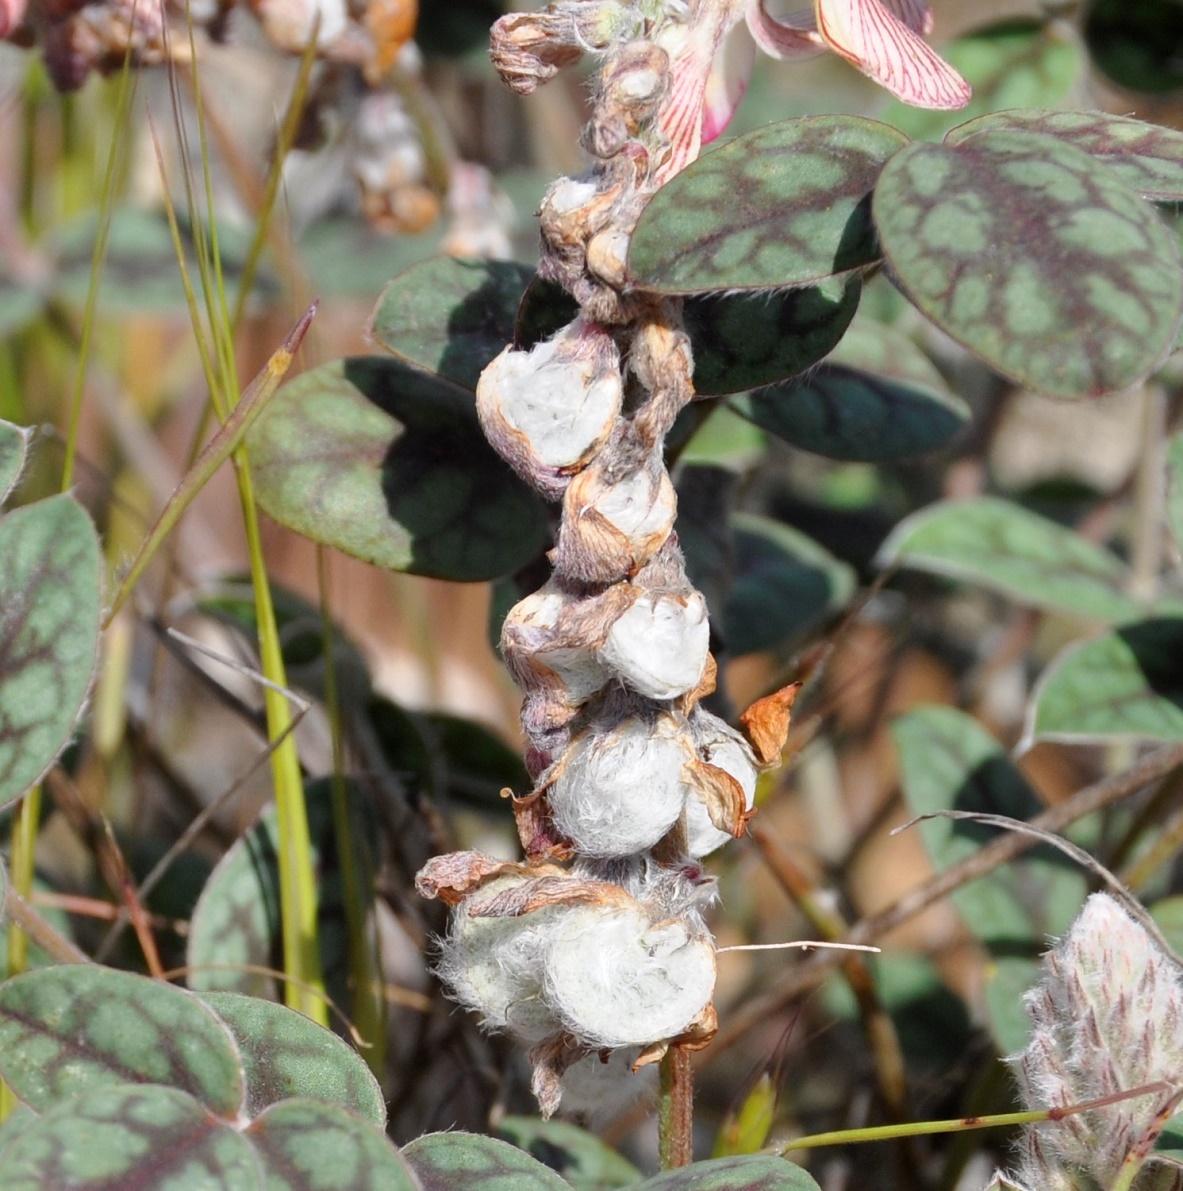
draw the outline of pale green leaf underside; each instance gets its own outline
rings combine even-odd
[[[879,564],[906,566],[980,585],[1026,604],[1112,622],[1134,619],[1140,615],[1140,605],[1122,593],[1129,576],[1124,564],[1114,555],[1064,527],[1002,499],[985,497],[968,500],[942,502],[915,513],[897,526],[880,550]]]
[[[1065,651],[1046,670],[1034,694],[1029,732],[1036,739],[1087,741],[1129,738],[1165,741],[1183,741],[1183,619],[1159,619],[1132,623]]]
[[[25,428],[0,420],[0,505],[8,497],[19,478],[25,462],[30,431]]]

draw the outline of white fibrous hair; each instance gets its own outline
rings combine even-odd
[[[577,1041],[591,1049],[627,1047],[676,1036],[688,1028],[711,1001],[715,982],[715,953],[713,943],[702,924],[691,919],[670,920],[653,925],[639,906],[605,910],[595,907],[573,910],[562,917],[550,934],[545,963],[546,996],[566,1029]]]
[[[668,701],[686,694],[700,683],[706,667],[709,643],[709,625],[705,600],[699,592],[693,591],[687,596],[671,593],[643,594],[614,622],[598,655],[603,664],[634,691],[653,700]]]
[[[547,946],[547,926],[559,909],[542,909],[523,917],[473,917],[473,903],[522,883],[523,878],[506,878],[496,880],[483,889],[480,897],[461,904],[454,913],[449,938],[444,942],[437,972],[456,1000],[479,1015],[486,1028],[496,1031],[508,1030],[524,1042],[535,1043],[555,1032],[559,1024],[543,996],[541,962]]]
[[[1023,999],[1032,1026],[1028,1046],[1008,1060],[1016,1074],[1025,1104],[1032,1108],[1061,1107],[1090,1101],[1158,1082],[1177,1089],[1183,1075],[1183,983],[1178,962],[1165,954],[1143,926],[1133,919],[1113,897],[1099,892],[1090,897],[1066,937],[1043,960],[1043,978]],[[1131,1098],[1028,1127],[1020,1144],[1021,1167],[1013,1177],[1016,1183],[1031,1188],[1073,1191],[1110,1186],[1135,1148],[1153,1139],[1156,1120],[1173,1094],[1160,1092]],[[1132,1185],[1136,1188],[1157,1186],[1153,1157]]]
[[[672,715],[662,715],[653,723],[633,717],[606,733],[588,731],[574,741],[559,767],[558,775],[548,794],[554,825],[584,855],[595,857],[625,856],[653,848],[681,816],[688,794],[682,771],[692,756],[687,735]]]
[[[560,1080],[561,1103],[565,1112],[585,1116],[593,1127],[622,1113],[638,1100],[655,1097],[657,1081],[657,1066],[652,1064],[633,1071],[633,1066],[641,1051],[641,1047],[629,1047],[605,1052],[597,1052],[582,1058],[565,1071]]]

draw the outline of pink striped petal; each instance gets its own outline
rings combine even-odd
[[[826,47],[818,31],[813,9],[789,14],[776,18],[772,17],[765,8],[765,0],[746,0],[745,15],[748,27],[756,43],[761,50],[774,58],[783,60],[810,56],[819,52]]]
[[[830,47],[898,98],[915,106],[936,109],[956,109],[966,106],[971,96],[971,89],[964,79],[914,32],[878,0],[817,0],[819,32]]]
[[[672,82],[669,102],[663,106],[659,119],[661,131],[669,146],[668,155],[656,172],[655,180],[659,185],[678,172],[697,157],[703,143],[708,79],[723,40],[738,18],[731,4],[717,4],[711,8],[709,18],[693,25],[684,37],[680,46],[664,46],[670,54]]]
[[[701,138],[703,144],[707,144],[723,132],[732,119],[746,91],[754,63],[756,47],[753,40],[742,26],[731,31],[716,54],[705,89]]]
[[[885,7],[915,33],[925,36],[932,34],[934,22],[931,6],[923,0],[882,0]]]

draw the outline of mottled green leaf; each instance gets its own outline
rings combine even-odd
[[[869,196],[886,161],[908,143],[905,136],[889,126],[860,117],[829,115],[800,118],[767,126],[705,154],[661,188],[645,208],[630,243],[628,269],[636,284],[645,289],[674,293],[794,287],[857,271],[879,260],[880,253],[869,217]]]
[[[486,443],[477,422],[472,392],[395,360],[356,358],[331,362],[283,386],[262,413],[248,439],[259,502],[273,518],[308,537],[389,569],[457,580],[483,580],[507,573],[535,556],[547,536],[545,505],[516,478]]]
[[[759,426],[806,450],[839,460],[872,462],[911,456],[942,447],[965,427],[971,415],[968,405],[950,391],[936,368],[904,334],[876,322],[856,320],[828,359],[805,376],[731,399],[732,407]]]
[[[1183,307],[1183,276],[1175,240],[1154,211],[1091,155],[1052,137],[1024,131],[986,131],[956,146],[915,143],[895,156],[885,168],[874,196],[873,214],[888,263],[902,289],[927,317],[999,372],[1032,390],[1062,398],[1093,397],[1128,387],[1147,376],[1172,348]]]
[[[4,1191],[260,1191],[260,1162],[250,1143],[236,1130],[213,1115],[189,1095],[168,1087],[126,1085],[91,1089],[40,1117],[7,1140],[0,1152]]]
[[[721,1158],[695,1163],[690,1166],[662,1173],[639,1184],[635,1191],[818,1191],[818,1185],[805,1170],[785,1159],[763,1155],[748,1155]]]
[[[961,144],[980,132],[1001,129],[1015,129],[1049,135],[1072,144],[1108,166],[1128,187],[1146,198],[1160,201],[1183,199],[1183,133],[1157,125],[1098,111],[1066,111],[1050,109],[1033,109],[999,112],[972,120],[951,130],[945,139],[947,144]]]
[[[270,1107],[249,1126],[245,1134],[259,1152],[265,1172],[263,1189],[270,1191],[420,1191],[413,1173],[394,1147],[380,1130],[335,1104],[305,1099],[287,1099]]]
[[[511,1115],[503,1118],[498,1128],[499,1137],[527,1153],[556,1172],[576,1191],[602,1191],[631,1186],[642,1179],[638,1169],[593,1134],[569,1122],[557,1120],[544,1121],[537,1118]]]
[[[370,333],[382,345],[409,364],[422,368],[474,390],[482,369],[512,341],[519,305],[535,270],[530,266],[504,261],[486,261],[439,257],[418,264],[395,277],[381,293],[370,326]]]
[[[856,581],[853,571],[805,535],[778,521],[741,513],[732,519],[734,575],[723,618],[726,646],[733,656],[780,646],[814,626],[820,619],[843,605],[853,593]]]
[[[299,1013],[271,1001],[230,992],[207,992],[201,996],[228,1027],[238,1046],[245,1072],[245,1112],[253,1117],[272,1104],[290,1097],[302,1097],[339,1104],[383,1130],[386,1122],[385,1101],[375,1078],[355,1050],[331,1032]]]
[[[684,323],[693,345],[695,390],[701,396],[725,395],[768,384],[799,374],[822,359],[836,346],[850,324],[860,301],[861,283],[854,278],[832,278],[814,286],[770,294],[701,296],[685,302]]]
[[[1084,23],[1084,34],[1089,51],[1100,69],[1121,86],[1149,93],[1167,92],[1183,86],[1183,67],[1178,50],[1183,41],[1183,12],[1176,0],[1090,0]]]
[[[1029,732],[1036,739],[1093,741],[1127,737],[1172,741],[1183,740],[1183,619],[1152,619],[1129,624],[1093,640],[1068,648],[1047,668],[1034,694]]]
[[[958,111],[939,111],[916,108],[894,99],[886,106],[882,119],[918,139],[938,140],[947,130],[973,117],[1000,110],[1052,106],[1067,97],[1084,74],[1088,63],[1075,33],[1060,22],[1023,18],[1007,20],[980,28],[941,47],[941,55],[951,62],[973,87],[973,96],[968,106]]]
[[[569,1185],[549,1168],[507,1142],[480,1135],[462,1132],[426,1134],[403,1148],[402,1155],[412,1168],[424,1191],[570,1191]]]
[[[31,434],[29,429],[0,420],[0,505],[8,497],[18,480],[24,465],[28,444]]]
[[[95,529],[80,505],[69,495],[59,495],[10,512],[0,522],[0,686],[0,806],[20,796],[43,775],[70,738],[83,705],[97,661],[102,580],[101,552]]]
[[[967,926],[997,960],[988,978],[998,980],[1005,970],[1006,996],[987,999],[997,1040],[1008,1051],[1024,1044],[1027,1023],[1019,1011],[1018,994],[1037,978],[1038,958],[1045,951],[1047,935],[1062,933],[1074,918],[1088,890],[1085,875],[1066,857],[1046,844],[954,891],[950,896]],[[1043,807],[997,741],[969,716],[948,706],[920,707],[893,721],[892,732],[900,758],[902,790],[911,811],[919,815],[948,810],[1002,815],[1026,821]],[[971,822],[936,817],[919,825],[928,854],[938,870],[944,870],[975,854],[999,829]]]
[[[160,981],[95,965],[77,964],[43,968],[14,977],[0,984],[0,1075],[20,1099],[40,1111],[89,1089],[119,1083],[161,1084],[188,1092],[216,1113],[233,1118],[240,1109],[244,1095],[242,1063],[229,1030],[209,1007],[194,995]]]
[[[881,566],[906,566],[974,583],[1028,604],[1108,621],[1129,620],[1140,616],[1140,605],[1122,593],[1129,574],[1119,558],[1067,528],[1002,499],[985,497],[941,502],[913,514],[898,525],[881,548],[878,560]]]

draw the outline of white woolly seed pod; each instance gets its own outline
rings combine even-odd
[[[508,876],[495,879],[455,908],[448,938],[444,941],[437,972],[456,1001],[480,1015],[484,1027],[496,1031],[508,1030],[521,1040],[533,1044],[553,1034],[560,1026],[543,995],[541,964],[554,919],[565,911],[563,907],[545,907],[520,917],[477,917],[471,912],[495,895],[525,883],[526,877]]]
[[[587,730],[572,743],[547,794],[553,823],[558,832],[571,840],[578,852],[589,857],[625,856],[652,848],[667,833],[682,812],[688,793],[682,769],[695,758],[685,731],[671,715],[661,715],[653,724],[644,718],[631,717],[610,731]]]
[[[632,1066],[642,1050],[638,1046],[590,1055],[578,1061],[565,1071],[560,1080],[561,1109],[564,1115],[578,1115],[594,1126],[617,1117],[639,1099],[653,1097],[656,1092],[658,1066],[652,1063],[634,1072]]]
[[[758,775],[757,762],[750,746],[742,736],[718,717],[697,707],[689,720],[701,760],[733,777],[742,791],[744,808],[749,811],[753,808]],[[700,858],[709,854],[733,838],[732,834],[724,831],[715,825],[699,793],[696,789],[686,801],[687,850],[692,857]]]
[[[508,347],[482,372],[477,387],[477,411],[489,442],[521,475],[553,499],[559,497],[567,486],[569,476],[584,466],[606,441],[620,412],[623,389],[619,353],[613,338],[602,328],[578,319],[560,332],[526,352]]]
[[[590,906],[571,909],[548,930],[544,983],[546,999],[567,1030],[580,1043],[592,1048],[641,1046],[679,1036],[693,1024],[712,999],[716,975],[714,946],[701,923],[688,919],[671,919],[653,925],[641,907],[602,908]]]
[[[577,706],[602,688],[611,679],[611,674],[598,659],[590,646],[554,645],[560,618],[575,598],[560,591],[551,583],[521,600],[511,609],[503,625],[500,646],[503,657],[518,684],[527,691],[552,688],[556,681],[563,687],[563,697],[568,706]]]
[[[556,570],[571,579],[590,584],[612,584],[638,571],[662,548],[672,532],[677,502],[675,490],[660,458],[654,455],[643,465],[621,479],[609,474],[602,456],[572,480],[564,495],[563,518],[555,550],[550,555]]]
[[[687,595],[672,593],[644,593],[615,620],[598,655],[599,659],[634,691],[650,699],[664,701],[680,697],[697,686],[705,670],[709,644],[709,626],[706,602],[701,594],[695,591]]]

